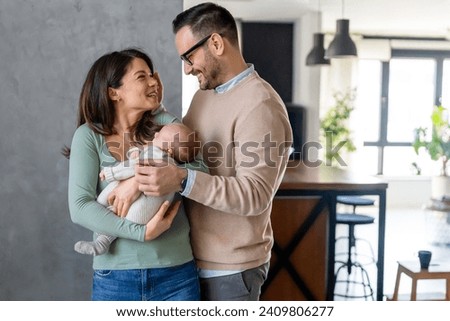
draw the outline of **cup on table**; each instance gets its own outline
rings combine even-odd
[[[418,255],[420,263],[421,269],[428,269],[431,259],[432,255],[432,251],[422,250],[418,252]]]

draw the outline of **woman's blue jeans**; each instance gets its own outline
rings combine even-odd
[[[92,300],[97,301],[163,301],[167,300],[178,301],[184,300],[191,301],[195,301],[200,300],[200,293],[199,282],[196,265],[193,260],[189,262],[178,266],[163,268],[140,269],[122,270],[94,270]]]

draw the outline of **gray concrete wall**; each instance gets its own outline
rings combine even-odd
[[[92,267],[92,258],[73,252],[73,242],[91,237],[91,233],[71,222],[67,206],[68,161],[59,153],[63,144],[70,144],[75,127],[78,98],[82,83],[89,67],[98,57],[109,51],[122,49],[129,46],[139,46],[151,55],[165,85],[165,105],[177,115],[181,116],[181,63],[174,47],[170,21],[182,10],[183,0],[0,0],[0,230],[0,300],[90,300]]]

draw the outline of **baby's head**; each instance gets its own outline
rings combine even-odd
[[[160,131],[156,133],[152,142],[153,145],[169,153],[173,158],[179,162],[187,162],[193,160],[200,149],[200,142],[195,131],[180,123],[172,123],[163,126]]]

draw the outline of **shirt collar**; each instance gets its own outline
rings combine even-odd
[[[248,68],[236,76],[225,83],[219,86],[214,89],[216,93],[224,93],[228,91],[238,84],[241,81],[251,74],[255,69],[253,64],[248,64]]]

